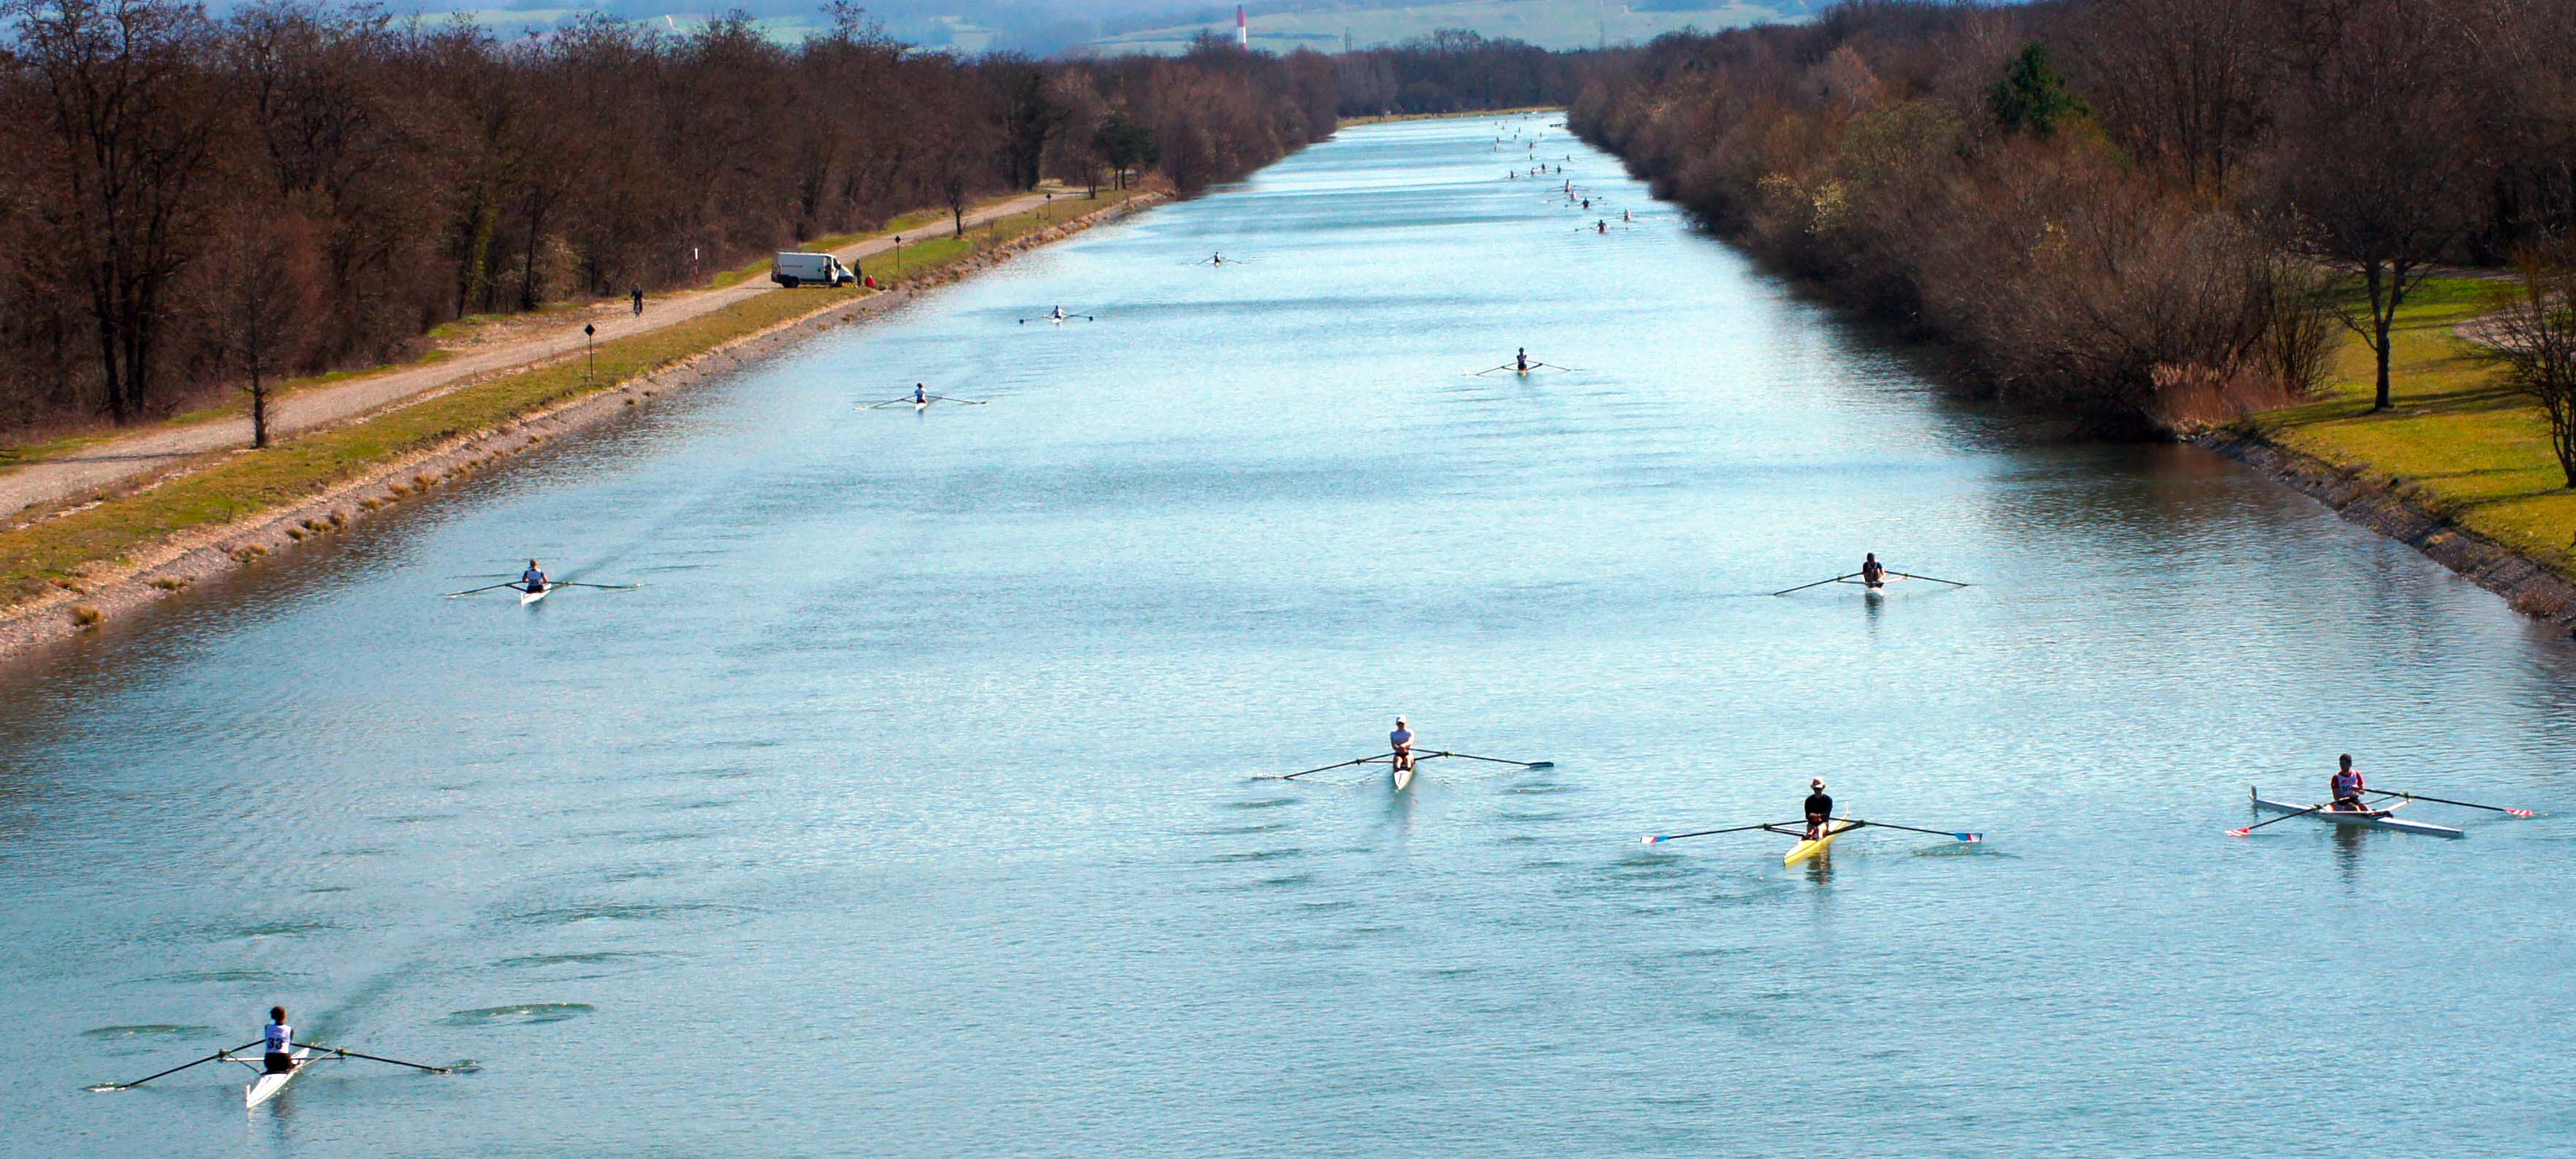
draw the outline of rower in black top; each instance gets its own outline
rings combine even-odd
[[[1859,573],[1865,586],[1873,590],[1883,589],[1886,582],[1887,569],[1875,557],[1874,553],[1865,553],[1865,559]]]
[[[1834,809],[1833,799],[1825,792],[1826,782],[1819,778],[1811,781],[1811,795],[1805,799],[1804,810],[1807,826],[1804,840],[1810,841],[1821,840],[1826,834]]]

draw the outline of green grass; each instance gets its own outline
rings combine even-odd
[[[589,377],[581,359],[509,374],[389,412],[368,421],[286,440],[257,455],[226,456],[208,468],[73,514],[0,534],[0,607],[21,603],[74,579],[85,564],[126,560],[171,536],[220,526],[308,500],[335,485],[376,472],[389,462],[585,394],[594,393],[737,338],[868,295],[864,289],[807,289],[758,295],[686,322],[598,345],[596,377]],[[1059,212],[1016,215],[970,231],[968,237],[906,245],[904,279],[915,279],[1072,216]],[[1097,202],[1079,202],[1085,212],[1113,205],[1132,194],[1105,191]]]
[[[2392,409],[2373,414],[2375,357],[2359,336],[2347,333],[2335,356],[2326,398],[2254,416],[2252,423],[2263,436],[2290,448],[2388,485],[2414,505],[2576,579],[2576,497],[2549,446],[2546,418],[2534,403],[2504,391],[2499,370],[2475,356],[2473,345],[2455,336],[2452,327],[2481,313],[2500,283],[2471,277],[2428,280],[2402,307],[2392,337]]]

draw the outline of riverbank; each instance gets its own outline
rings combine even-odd
[[[2518,612],[2576,631],[2576,498],[2549,447],[2547,422],[2536,406],[2505,391],[2459,329],[2482,312],[2495,282],[2473,278],[2438,278],[2427,282],[2401,311],[2393,337],[2394,408],[2372,412],[2371,352],[2357,335],[2344,335],[2324,398],[2257,414],[2194,439],[2322,501],[2346,517],[2409,545],[2507,599]]]
[[[226,451],[205,467],[51,513],[0,534],[0,659],[79,633],[180,590],[242,568],[303,542],[332,535],[379,511],[615,416],[824,328],[869,317],[921,292],[1163,200],[1160,192],[1103,192],[1107,205],[1066,221],[1042,214],[996,222],[989,231],[906,244],[903,270],[881,290],[817,289],[761,294],[665,328],[599,344],[595,354],[574,354],[434,394],[377,415],[315,430],[260,452]]]

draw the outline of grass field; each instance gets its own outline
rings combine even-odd
[[[2276,443],[2387,484],[2415,505],[2566,575],[2576,575],[2576,498],[2549,447],[2546,419],[2536,405],[2502,390],[2497,369],[2475,357],[2473,345],[2455,335],[2453,327],[2479,314],[2502,282],[2469,278],[2430,279],[2402,308],[2393,337],[2393,408],[2372,414],[2373,354],[2359,336],[2348,334],[2338,350],[2327,398],[2261,414],[2251,420],[2259,432]]]
[[[84,565],[125,560],[171,536],[230,523],[308,500],[336,485],[377,472],[388,463],[571,399],[606,389],[727,342],[831,308],[869,292],[849,287],[761,294],[693,320],[598,345],[596,375],[579,359],[508,374],[361,422],[283,441],[262,453],[234,456],[196,473],[77,512],[0,534],[0,607],[11,606],[76,581]],[[1134,195],[1104,189],[1099,200],[1060,204],[1044,215],[1022,213],[971,229],[964,239],[944,237],[917,246],[906,244],[903,273],[876,275],[889,286],[920,279],[974,255],[1081,214],[1107,208]]]

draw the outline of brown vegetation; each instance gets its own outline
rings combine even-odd
[[[2115,433],[2165,430],[2311,389],[2338,317],[2380,349],[2384,407],[2389,320],[2433,262],[2493,258],[2576,220],[2576,0],[2082,0],[1994,7],[1919,0],[1849,0],[1807,25],[1666,38],[1619,61],[1578,97],[1570,124],[1623,157],[1702,220],[1859,307],[1902,322],[1957,352],[1969,380]]]
[[[398,19],[379,7],[254,0],[219,17],[181,0],[0,0],[0,151],[0,254],[0,433],[96,414],[126,424],[244,387],[258,412],[277,378],[403,358],[431,327],[469,315],[535,310],[552,301],[693,283],[796,240],[871,229],[917,207],[946,207],[958,232],[968,203],[1054,174],[1090,186],[1157,164],[1182,194],[1237,177],[1333,131],[1349,79],[1393,84],[1444,108],[1542,97],[1523,64],[1548,55],[1513,43],[1426,44],[1363,58],[1246,53],[1213,41],[1182,57],[1059,62],[914,51],[887,38],[850,3],[832,3],[830,30],[792,46],[772,42],[739,14],[682,34],[593,13],[547,36],[504,40],[471,23]]]

